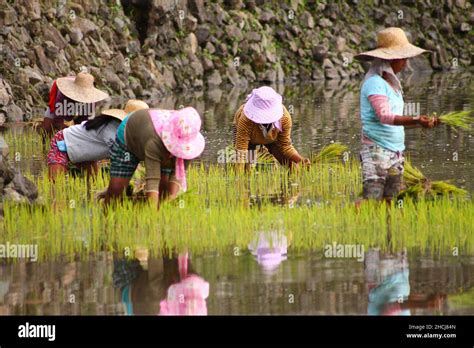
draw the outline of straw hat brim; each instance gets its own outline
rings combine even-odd
[[[109,96],[108,94],[94,87],[88,88],[81,88],[74,84],[74,80],[69,78],[58,78],[56,83],[58,88],[62,94],[71,99],[78,102],[85,103],[95,103],[108,98]]]
[[[101,116],[110,116],[118,119],[121,121],[123,121],[127,114],[124,110],[120,109],[108,109],[101,112]]]
[[[407,44],[402,46],[395,46],[388,48],[379,48],[361,53],[354,56],[357,59],[363,61],[368,61],[377,58],[388,60],[399,59],[405,59],[414,57],[426,52],[431,52],[431,51],[420,48],[411,44]]]

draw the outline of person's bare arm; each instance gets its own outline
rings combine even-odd
[[[145,160],[144,158],[145,165],[145,189],[147,198],[152,202],[156,203],[158,209],[159,207],[159,189],[161,178],[161,160],[160,148],[158,145],[158,141],[155,137],[155,139],[149,139],[145,147]]]
[[[381,123],[385,124],[409,127],[421,125],[423,127],[427,128],[431,128],[438,125],[439,123],[437,118],[430,118],[426,116],[404,116],[393,114],[391,110],[390,105],[389,99],[386,95],[373,94],[367,97],[376,115],[379,119]]]
[[[159,201],[159,192],[157,191],[147,191],[146,194],[146,196],[148,200],[151,204],[156,205],[157,209],[159,209],[160,202]]]
[[[439,123],[438,119],[436,118],[432,118],[422,115],[424,116],[418,116],[414,117],[408,116],[395,116],[393,125],[409,126],[413,126],[420,125],[425,128],[432,128],[438,125]]]
[[[169,200],[173,200],[177,198],[180,188],[180,186],[177,182],[173,181],[169,181],[168,184],[168,195],[167,199]]]

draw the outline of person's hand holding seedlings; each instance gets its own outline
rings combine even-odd
[[[371,65],[362,84],[360,99],[361,106],[360,110],[362,125],[362,145],[361,154],[363,178],[363,198],[389,201],[399,194],[403,180],[404,166],[405,135],[404,128],[408,126],[415,126],[420,125],[425,128],[434,128],[439,122],[435,117],[404,115],[404,101],[401,83],[396,75],[407,66],[407,59],[414,57],[427,51],[411,44],[402,29],[392,27],[380,31],[377,36],[377,49],[357,54],[355,58],[361,60],[371,61]]]

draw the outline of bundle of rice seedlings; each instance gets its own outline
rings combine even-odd
[[[256,152],[256,160],[257,164],[269,165],[278,164],[278,162],[275,157],[271,154],[265,146],[259,146],[259,147]]]
[[[248,159],[255,163],[262,165],[269,165],[278,164],[278,161],[274,157],[268,150],[264,145],[258,145],[255,151],[254,158],[249,157]],[[229,144],[231,145],[226,146],[222,155],[226,157],[221,159],[224,163],[232,163],[233,159],[238,160],[239,158],[237,151],[233,145],[234,144]],[[253,156],[250,153],[249,156]]]
[[[407,159],[405,162],[404,175],[404,180],[406,188],[400,192],[399,197],[410,197],[415,198],[424,196],[433,198],[439,196],[468,196],[468,191],[458,187],[448,181],[432,181],[426,177],[420,170],[412,165]]]
[[[474,118],[470,116],[473,110],[468,110],[464,111],[458,111],[452,112],[439,116],[440,122],[450,126],[456,129],[461,129],[467,131],[471,131],[474,129],[473,124],[474,126]]]
[[[323,147],[318,154],[312,154],[310,157],[311,163],[323,162],[327,162],[336,160],[341,159],[344,153],[348,151],[348,147],[340,143],[333,143]]]
[[[145,190],[145,169],[144,164],[140,163],[135,171],[134,175],[130,181],[130,183],[129,187],[127,191],[127,195],[131,196],[135,199],[140,200],[145,198],[146,197]]]

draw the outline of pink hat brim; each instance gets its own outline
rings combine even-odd
[[[205,140],[204,136],[200,133],[197,134],[195,138],[191,141],[187,143],[181,143],[174,135],[170,130],[162,130],[161,140],[167,149],[173,156],[187,160],[193,159],[199,156],[203,151],[205,147]]]
[[[280,103],[276,105],[269,109],[264,110],[256,107],[252,104],[253,97],[250,97],[247,101],[244,106],[243,111],[246,117],[252,121],[259,124],[264,124],[273,123],[277,121],[282,118],[284,113],[283,104]]]

